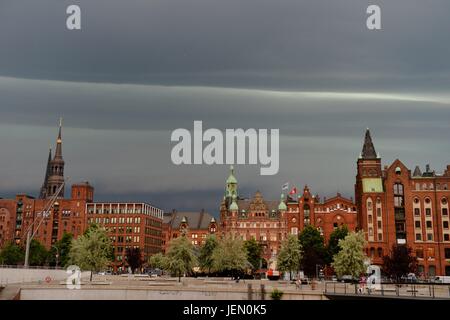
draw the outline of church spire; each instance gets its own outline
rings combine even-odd
[[[60,118],[58,135],[57,139],[55,155],[55,159],[62,159],[62,118]]]
[[[51,174],[51,168],[52,154],[52,150],[53,149],[49,148],[49,152],[48,159],[47,163],[45,176],[43,185],[42,185],[39,198],[41,199],[45,199],[47,194],[48,179]]]
[[[377,159],[379,158],[375,150],[375,148],[373,144],[369,128],[367,128],[365,135],[364,143],[361,155],[362,160],[363,159]]]
[[[64,169],[65,163],[62,156],[62,119],[61,117],[59,125],[58,137],[57,137],[55,153],[53,158],[50,162],[49,171],[49,175],[47,181],[46,190],[46,198],[52,197],[57,191],[62,184],[64,184]],[[58,197],[63,198],[64,196],[64,186],[63,186],[60,193],[59,192]]]

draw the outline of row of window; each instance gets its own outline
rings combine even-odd
[[[422,190],[434,190],[434,186],[433,183],[428,183],[430,184],[425,183],[419,184],[421,183],[415,183],[414,186],[415,186],[415,190],[419,191]],[[438,183],[436,185],[436,190],[448,190],[448,185],[445,183],[442,184]]]

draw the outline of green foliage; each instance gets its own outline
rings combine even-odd
[[[213,235],[209,235],[211,236],[208,236],[205,242],[200,249],[199,258],[199,262],[200,268],[203,270],[207,270],[209,274],[210,273],[214,263],[213,258],[213,253],[216,248],[218,244],[218,242],[215,236]]]
[[[167,269],[167,262],[168,264],[167,257],[165,257],[162,253],[158,253],[153,255],[149,258],[149,266],[154,269],[158,269],[165,270]]]
[[[358,233],[353,232],[349,233],[344,239],[339,241],[339,246],[341,250],[335,255],[333,261],[332,265],[336,272],[339,277],[346,275],[350,275],[355,278],[359,277],[361,273],[364,273],[366,269],[365,266],[365,262],[367,258],[364,253],[364,249],[366,242],[363,231],[356,232]]]
[[[410,247],[393,245],[390,255],[384,256],[383,259],[383,271],[392,278],[399,281],[401,277],[406,275],[409,273],[415,273],[417,270],[417,258],[412,255],[412,248]]]
[[[261,258],[262,260],[262,248],[260,244],[253,238],[251,238],[251,239],[244,242],[244,248],[246,252],[247,261],[250,263],[252,272],[253,273],[260,268],[260,264],[262,263]]]
[[[327,248],[327,252],[326,263],[329,264],[333,261],[333,257],[340,251],[339,242],[340,240],[345,238],[348,234],[349,233],[348,229],[346,225],[344,225],[338,228],[337,228],[331,233]]]
[[[283,240],[277,259],[277,270],[285,272],[290,272],[292,277],[292,271],[298,271],[302,257],[301,246],[299,241],[297,237],[293,235],[288,235],[287,239]]]
[[[244,247],[243,242],[240,238],[236,239],[232,239],[231,237],[226,237],[219,240],[218,245],[213,253],[213,267],[216,271],[223,272],[227,272],[233,274],[244,271],[251,266],[247,259],[247,255]]]
[[[11,242],[4,244],[4,246],[0,252],[0,264],[7,265],[14,265],[23,264],[25,256],[25,253],[22,247],[20,247],[15,244]]]
[[[72,244],[73,236],[71,233],[64,233],[61,239],[54,244],[51,248],[49,254],[49,263],[52,265],[56,265],[56,254],[58,254],[58,266],[64,267],[68,267],[70,249]]]
[[[276,288],[274,288],[271,293],[271,298],[274,300],[281,300],[282,297],[284,293],[283,291],[279,290]]]
[[[308,224],[299,235],[300,244],[303,250],[303,256],[301,262],[301,266],[305,274],[309,276],[315,276],[316,272],[316,265],[323,265],[325,261],[326,255],[326,249],[324,245],[324,239],[316,228]]]
[[[126,261],[131,269],[133,274],[137,269],[141,268],[143,264],[143,260],[141,251],[139,247],[137,248],[127,248],[125,257]]]
[[[111,261],[112,244],[105,228],[97,226],[89,227],[83,235],[72,241],[71,248],[69,254],[69,264],[73,264],[78,266],[83,270],[88,270],[98,272],[107,268]]]
[[[194,253],[194,249],[192,244],[186,237],[182,236],[173,240],[169,244],[167,255],[167,260],[166,267],[172,274],[176,275],[180,278],[185,273],[191,273],[193,268],[197,265],[197,259]]]
[[[30,244],[30,248],[29,263],[30,266],[42,266],[46,263],[49,256],[49,253],[43,245],[37,240],[33,239]]]

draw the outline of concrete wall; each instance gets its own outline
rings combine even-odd
[[[68,275],[65,270],[43,269],[36,269],[14,268],[0,268],[0,286],[5,286],[9,284],[13,284],[31,282],[46,282],[46,278],[49,277],[53,280],[65,280]],[[89,272],[83,272],[81,277],[89,277]]]
[[[22,287],[20,295],[20,300],[53,300],[57,299],[68,300],[247,300],[248,296],[247,292],[232,290],[211,290],[205,291],[184,289],[180,290],[174,289],[148,289],[134,288],[124,289],[126,288],[116,289],[112,288],[108,289],[96,288],[82,288],[78,290],[71,290],[64,288],[54,288]],[[299,293],[285,293],[282,300],[328,300],[325,296],[321,294]],[[260,299],[259,294],[254,294],[253,299]],[[270,294],[266,294],[266,299],[270,299]]]

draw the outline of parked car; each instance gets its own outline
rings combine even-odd
[[[148,274],[152,277],[158,277],[162,275],[162,270],[158,269],[152,269],[148,271]]]
[[[338,279],[340,282],[349,283],[353,283],[358,282],[358,279],[354,279],[351,275],[343,275],[342,277]]]
[[[419,282],[417,280],[417,279],[416,275],[414,273],[410,273],[406,276],[404,276],[401,278],[402,282],[413,283]]]
[[[436,276],[434,280],[435,283],[450,284],[450,276]]]

